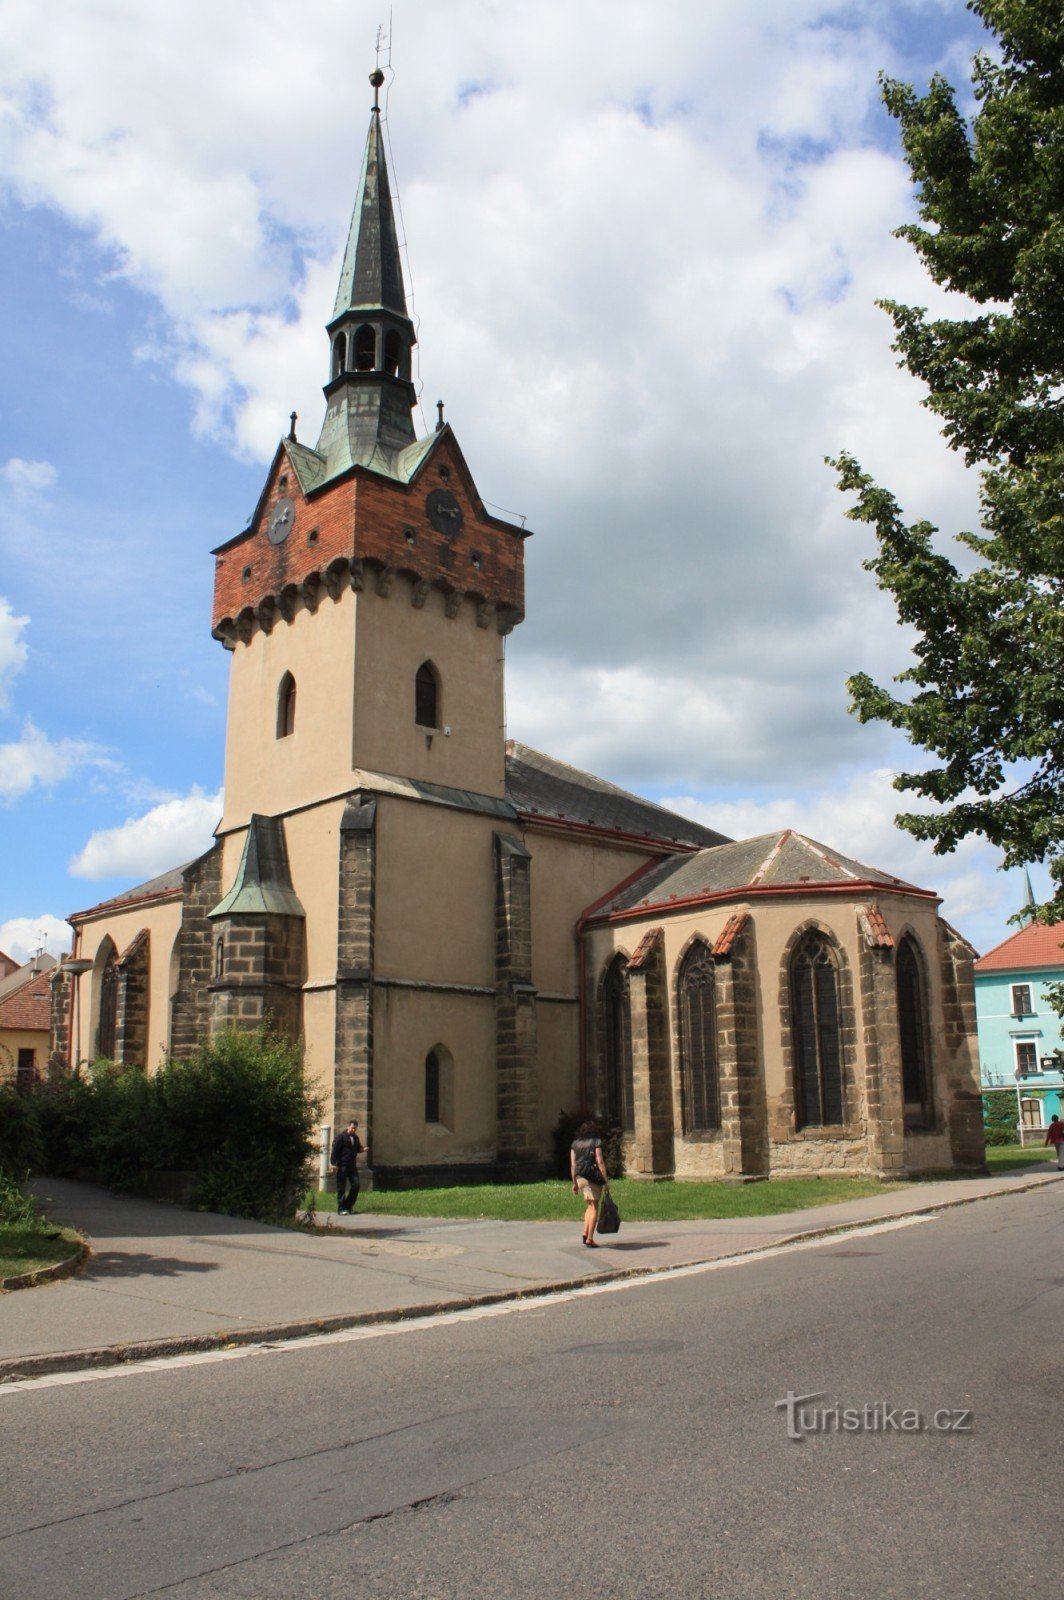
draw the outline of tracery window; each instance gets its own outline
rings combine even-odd
[[[96,1055],[102,1059],[114,1060],[116,1048],[118,975],[117,970],[117,953],[112,947],[101,973],[100,986],[99,1015],[96,1042]]]
[[[827,938],[814,930],[803,936],[790,962],[790,982],[797,1127],[841,1124],[844,1120],[844,1111],[838,969],[835,954]]]
[[[705,943],[697,942],[684,958],[679,977],[681,1066],[683,1124],[685,1133],[719,1129],[721,1122],[715,1003],[716,970],[711,951]]]
[[[927,1015],[923,976],[919,954],[914,940],[908,934],[899,943],[896,961],[896,976],[898,1015],[902,1064],[903,1093],[906,1123],[910,1125],[924,1123],[931,1115],[931,1082],[929,1066]]]
[[[626,958],[619,954],[608,969],[604,982],[605,1047],[607,1090],[607,1109],[610,1125],[634,1132],[634,1096],[629,989]]]

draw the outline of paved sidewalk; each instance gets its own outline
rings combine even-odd
[[[89,1237],[93,1255],[75,1278],[0,1296],[0,1379],[143,1358],[169,1351],[273,1339],[405,1315],[420,1315],[587,1282],[742,1254],[793,1239],[1044,1186],[1060,1180],[1056,1168],[1031,1168],[993,1177],[916,1184],[852,1202],[757,1218],[625,1224],[616,1240],[591,1253],[581,1245],[577,1212],[570,1223],[515,1223],[359,1215],[349,1218],[321,1215],[329,1234],[302,1233],[117,1195],[67,1180],[44,1180],[35,1186],[51,1217],[79,1228]]]

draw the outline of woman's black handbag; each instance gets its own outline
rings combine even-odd
[[[619,1211],[607,1187],[602,1195],[596,1232],[603,1234],[616,1234],[619,1230],[621,1221]]]

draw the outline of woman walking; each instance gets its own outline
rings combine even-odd
[[[585,1200],[585,1211],[583,1223],[583,1242],[586,1247],[597,1248],[594,1238],[598,1218],[599,1204],[607,1178],[601,1139],[595,1122],[589,1119],[579,1126],[571,1146],[570,1165],[573,1194],[581,1193]]]

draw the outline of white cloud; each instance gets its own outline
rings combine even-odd
[[[72,932],[70,925],[63,919],[47,912],[35,917],[31,916],[14,917],[0,924],[0,950],[21,964],[27,963],[41,947],[56,957],[71,950]]]
[[[15,801],[37,787],[49,789],[86,767],[113,772],[117,766],[99,746],[86,741],[63,738],[54,740],[27,719],[20,739],[0,745],[0,801]]]
[[[0,595],[0,710],[9,704],[11,682],[24,666],[27,659],[28,650],[22,635],[29,622],[29,618],[16,616],[8,600]]]
[[[51,463],[41,460],[26,460],[12,456],[0,469],[0,478],[20,499],[30,499],[45,493],[53,487],[58,480],[58,471]]]
[[[194,858],[209,848],[222,808],[222,792],[211,795],[195,786],[188,795],[163,801],[139,817],[129,818],[119,826],[94,832],[79,853],[70,861],[68,869],[72,876],[94,880],[116,877],[149,879]]]

